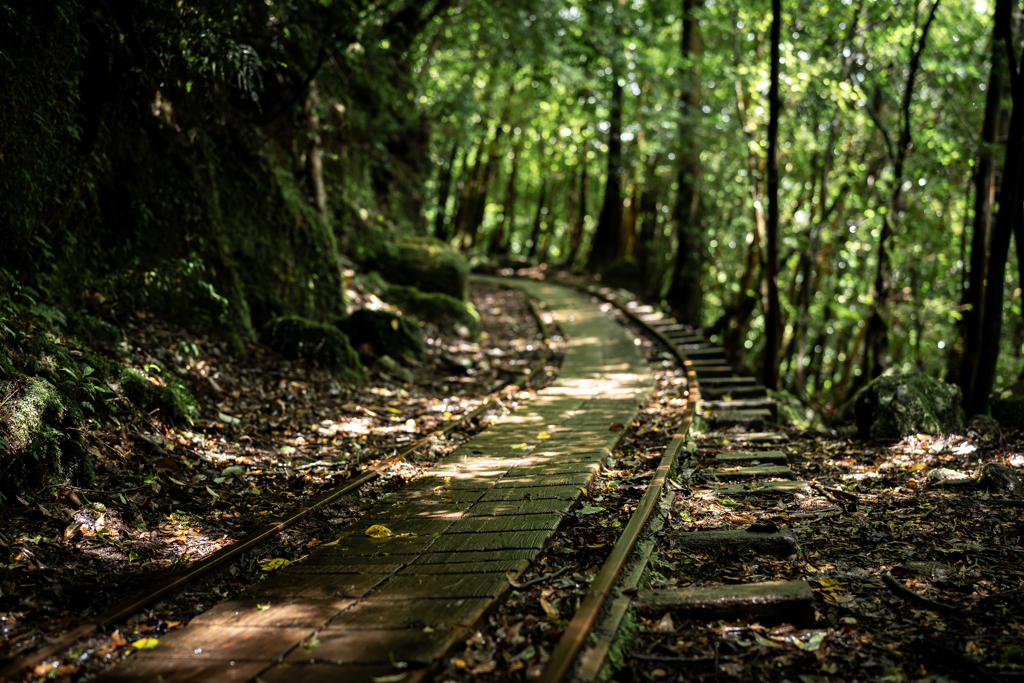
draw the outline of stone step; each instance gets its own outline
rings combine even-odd
[[[722,464],[731,464],[748,463],[757,464],[762,463],[785,464],[787,459],[784,453],[780,451],[764,451],[760,452],[726,452],[718,453],[715,457],[715,462]]]
[[[725,467],[720,467],[713,470],[713,475],[720,481],[778,478],[785,479],[794,479],[793,471],[784,465],[770,464],[758,464],[760,465]]]
[[[668,335],[675,333],[683,333],[690,334],[691,330],[687,326],[680,324],[669,318],[663,318],[662,320],[652,323],[650,325],[663,334]]]
[[[741,498],[745,497],[766,498],[793,497],[797,494],[804,495],[809,493],[810,489],[807,483],[802,481],[775,481],[771,482],[744,484],[710,484],[711,488],[720,495],[732,498]]]
[[[750,430],[763,430],[772,417],[770,411],[758,409],[756,410],[742,410],[714,411],[709,415],[705,413],[704,418],[712,428],[720,428],[743,427]]]
[[[698,378],[704,378],[727,377],[733,376],[734,372],[731,366],[722,364],[703,364],[698,366],[694,365],[694,369],[698,374]]]
[[[737,376],[728,377],[706,378],[701,381],[702,386],[716,387],[723,386],[735,387],[744,386],[760,386],[757,380],[751,377]]]
[[[777,403],[771,399],[762,399],[744,400],[725,401],[701,401],[701,410],[721,411],[735,409],[743,410],[754,409],[764,409],[769,411],[773,422],[777,421]],[[699,378],[703,371],[698,370]]]
[[[728,396],[734,399],[763,398],[767,397],[767,392],[764,386],[758,385],[723,386],[710,384],[714,378],[708,381],[699,381],[700,385],[700,391],[702,398],[710,400],[716,400],[723,399]]]
[[[794,554],[798,548],[797,538],[791,529],[783,529],[773,532],[758,532],[742,530],[696,531],[669,534],[678,547],[703,553],[736,552],[744,550],[753,550],[758,553],[778,557],[784,557]]]
[[[721,620],[752,619],[767,625],[787,623],[799,628],[812,628],[815,624],[814,596],[809,584],[804,581],[786,581],[711,587],[699,587],[665,590],[642,591],[637,594],[635,602],[641,612],[655,615],[666,610],[685,615],[689,618],[713,621]]]
[[[761,433],[751,432],[753,433],[729,435],[729,440],[744,443],[785,443],[789,441],[788,437],[782,434],[775,432],[759,432]]]

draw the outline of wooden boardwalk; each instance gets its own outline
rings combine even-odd
[[[631,335],[586,298],[558,286],[529,281],[509,281],[544,302],[569,341],[559,381],[446,457],[428,474],[372,508],[360,523],[342,534],[337,544],[317,550],[307,559],[250,588],[246,595],[221,604],[194,619],[187,627],[165,635],[155,649],[137,652],[98,680],[107,681],[250,681],[308,683],[323,681],[365,681],[404,673],[403,681],[418,681],[447,650],[470,635],[470,630],[509,589],[508,574],[520,576],[547,543],[565,515],[588,486],[623,430],[610,430],[612,424],[628,425],[652,395],[654,379]],[[364,533],[372,525],[385,526],[393,535],[373,539]]]

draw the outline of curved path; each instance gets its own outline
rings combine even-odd
[[[101,681],[250,681],[308,683],[323,681],[362,681],[405,673],[401,681],[417,681],[449,648],[466,638],[470,630],[510,587],[508,576],[520,576],[553,535],[563,517],[589,485],[622,432],[608,429],[613,423],[630,424],[640,406],[651,399],[655,379],[630,335],[586,298],[557,286],[539,282],[494,280],[517,286],[543,302],[569,341],[558,382],[441,460],[429,473],[373,507],[359,524],[343,533],[336,544],[316,550],[309,558],[250,588],[246,596],[227,601],[195,618],[186,628],[166,634],[155,649],[138,652],[102,677]],[[393,534],[377,540],[364,534],[370,525],[383,525]]]

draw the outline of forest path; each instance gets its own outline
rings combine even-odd
[[[521,288],[542,302],[569,341],[558,381],[451,453],[426,475],[372,508],[358,525],[345,531],[334,544],[317,550],[306,559],[195,618],[187,627],[167,634],[153,650],[141,650],[99,679],[103,681],[228,681],[303,682],[344,680],[361,681],[406,672],[403,681],[415,681],[474,626],[510,587],[508,576],[519,577],[542,549],[600,469],[600,463],[615,446],[623,430],[609,430],[616,423],[627,426],[653,394],[654,378],[632,336],[587,298],[558,286],[540,282],[493,280]],[[366,534],[376,524],[391,534],[377,539]],[[395,662],[406,662],[409,668],[395,668]]]

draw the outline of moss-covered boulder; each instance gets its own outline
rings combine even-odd
[[[358,349],[367,344],[372,347],[374,356],[389,356],[395,359],[406,357],[415,360],[422,360],[425,356],[426,347],[420,327],[411,319],[388,311],[365,309],[357,309],[348,317],[340,321],[336,324],[347,336],[352,345]]]
[[[377,265],[381,275],[392,284],[414,287],[425,292],[441,293],[462,301],[467,298],[468,288],[469,265],[466,259],[443,242],[431,237],[405,237],[398,242],[393,254],[382,257]]]
[[[859,434],[864,438],[885,439],[896,439],[918,433],[932,434],[949,433],[961,428],[964,421],[964,415],[961,405],[961,393],[958,387],[927,376],[919,372],[884,375],[874,380],[859,393],[855,401],[855,412]]]
[[[113,351],[118,349],[122,341],[122,334],[119,328],[97,317],[85,313],[72,319],[72,332],[80,339],[104,350]]]
[[[7,492],[20,491],[48,480],[69,481],[88,483],[92,481],[93,470],[80,436],[84,416],[79,406],[44,377],[22,377],[18,382],[0,383],[0,390],[8,399],[0,408],[0,465],[5,473],[0,484],[0,489]]]
[[[407,314],[436,325],[445,332],[453,333],[465,338],[475,340],[479,338],[481,330],[480,317],[472,303],[465,302],[445,294],[423,292],[414,287],[393,285],[386,292],[386,299]]]
[[[778,424],[789,426],[804,430],[820,428],[822,426],[819,418],[815,411],[802,402],[799,398],[787,391],[783,390],[776,391],[768,389],[768,396],[775,401],[778,415]]]
[[[992,417],[1002,424],[1011,427],[1019,429],[1024,428],[1024,382],[1017,382],[1007,388],[992,395],[990,403]]]
[[[345,334],[334,325],[320,323],[297,316],[286,316],[271,320],[263,328],[260,334],[260,341],[286,357],[294,359],[303,358],[321,363],[344,381],[353,384],[360,384],[366,381],[365,369],[361,364],[358,354],[353,348]]]
[[[198,415],[197,404],[184,382],[175,377],[151,380],[138,371],[131,369],[124,369],[118,379],[120,393],[135,406],[143,410],[161,409],[165,416],[176,421],[183,421],[191,424]]]

